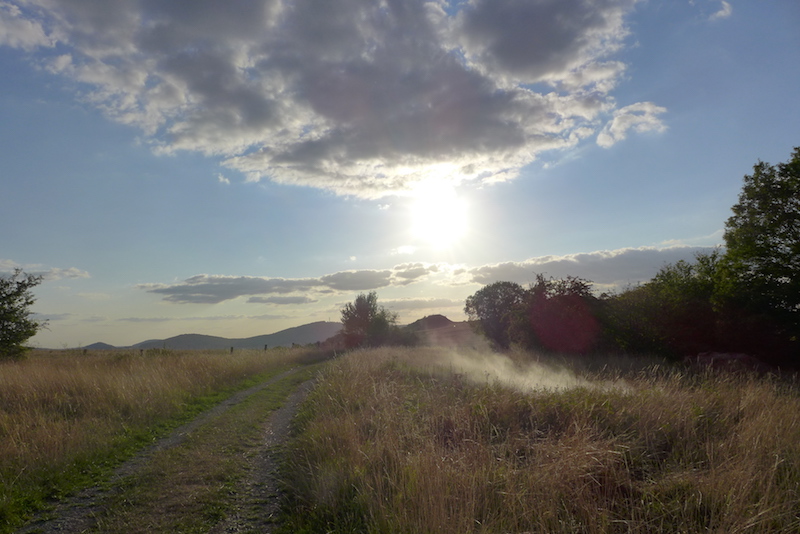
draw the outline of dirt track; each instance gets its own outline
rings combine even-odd
[[[225,520],[211,529],[212,533],[271,532],[275,524],[275,516],[278,510],[278,487],[276,475],[278,457],[273,448],[286,440],[288,436],[290,423],[299,405],[312,388],[314,382],[310,380],[300,385],[287,399],[283,406],[272,413],[263,429],[263,437],[255,450],[249,451],[248,476],[243,480],[235,493],[235,501]],[[232,396],[166,436],[121,465],[113,474],[109,484],[88,488],[70,499],[59,504],[56,509],[34,520],[18,531],[18,534],[42,533],[47,534],[96,531],[96,517],[102,510],[102,503],[108,496],[109,488],[117,487],[121,480],[134,474],[144,466],[156,452],[178,446],[196,429],[222,414],[236,404],[300,370],[292,369]]]

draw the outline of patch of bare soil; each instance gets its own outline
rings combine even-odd
[[[69,499],[60,503],[52,510],[31,521],[16,534],[49,534],[86,532],[96,524],[94,519],[101,511],[100,504],[107,496],[108,489],[117,486],[120,480],[135,473],[148,462],[154,453],[180,445],[191,432],[245,399],[294,373],[299,369],[292,369],[248,389],[239,392],[205,412],[145,449],[118,467],[107,484],[86,489]],[[278,494],[276,477],[277,461],[273,448],[287,439],[290,423],[299,405],[311,389],[314,381],[310,380],[298,387],[282,407],[273,413],[265,426],[263,442],[254,450],[250,451],[250,476],[237,493],[237,501],[227,520],[213,529],[214,533],[270,532],[278,509]]]
[[[278,466],[281,460],[279,447],[288,439],[291,422],[300,405],[313,387],[313,380],[309,380],[298,387],[281,408],[274,412],[267,423],[260,446],[249,455],[249,476],[236,491],[237,499],[226,520],[211,530],[210,534],[272,533],[277,526],[276,522],[279,509],[280,494],[277,476]]]

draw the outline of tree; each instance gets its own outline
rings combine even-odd
[[[30,289],[41,283],[42,277],[23,273],[21,269],[16,269],[10,277],[0,277],[0,358],[17,358],[22,356],[26,350],[22,344],[35,334],[45,323],[32,320],[30,308],[35,301]]]
[[[347,303],[341,310],[344,337],[346,347],[351,348],[366,346],[377,346],[391,342],[396,328],[397,315],[388,311],[377,303],[377,295],[374,291],[367,294],[359,294],[353,303]]]
[[[479,321],[480,328],[486,337],[495,343],[501,348],[505,349],[509,347],[511,341],[509,333],[515,318],[523,308],[525,302],[526,290],[514,282],[500,281],[488,285],[479,290],[473,295],[467,298],[464,310],[471,321]]]
[[[538,348],[553,352],[579,354],[588,352],[595,348],[599,339],[600,325],[596,317],[597,299],[592,292],[591,282],[578,277],[568,276],[562,279],[546,279],[542,274],[537,274],[535,283],[528,292],[527,317],[529,334],[528,343],[531,348]]]
[[[743,188],[739,196],[738,203],[732,207],[733,215],[726,221],[724,238],[727,248],[726,262],[731,274],[728,294],[730,298],[743,297],[752,311],[765,312],[774,316],[793,329],[795,336],[798,332],[800,312],[800,147],[795,147],[790,161],[775,166],[760,161],[754,166],[752,175],[745,175]]]

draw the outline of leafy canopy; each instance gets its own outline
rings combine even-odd
[[[800,147],[795,147],[790,161],[775,166],[760,161],[753,167],[753,174],[744,176],[744,184],[737,203],[732,207],[733,215],[727,220],[724,237],[727,248],[727,262],[737,282],[737,290],[746,289],[746,297],[753,305],[781,313],[792,323],[797,324],[800,307]]]
[[[395,328],[397,315],[378,305],[376,292],[370,292],[366,294],[359,294],[353,303],[348,303],[342,308],[341,312],[345,345],[349,348],[364,346],[377,346],[388,342]]]
[[[23,356],[25,349],[22,344],[37,333],[37,332],[45,324],[31,319],[30,307],[36,302],[30,290],[42,282],[42,277],[23,273],[21,269],[15,269],[14,273],[7,277],[0,277],[0,358],[13,358]]]

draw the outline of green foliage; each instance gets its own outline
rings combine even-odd
[[[722,348],[718,342],[718,323],[722,320],[720,311],[714,306],[715,297],[719,291],[721,276],[721,253],[718,249],[706,254],[698,254],[694,263],[682,260],[674,264],[664,266],[651,281],[605,300],[605,322],[607,329],[607,336],[615,347],[625,352],[644,352],[676,357]]]
[[[547,278],[537,273],[535,283],[527,290],[514,282],[497,282],[486,286],[467,299],[465,310],[470,319],[478,321],[484,335],[502,349],[508,349],[513,342],[525,347],[565,353],[583,353],[591,350],[597,342],[599,326],[596,316],[597,299],[593,296],[590,282],[577,277],[567,277],[563,279]]]
[[[23,273],[21,269],[16,269],[10,277],[0,277],[0,358],[17,358],[22,356],[26,350],[22,344],[37,333],[44,323],[36,321],[30,318],[30,308],[35,301],[30,289],[41,283],[42,277]]]
[[[367,347],[374,347],[384,345],[413,345],[416,339],[413,333],[403,332],[396,326],[397,314],[393,313],[378,305],[376,292],[370,292],[366,294],[359,294],[353,303],[347,303],[341,310],[343,328],[342,332],[346,348]]]
[[[727,220],[724,238],[727,246],[727,263],[737,283],[733,286],[737,294],[746,298],[748,307],[755,312],[768,311],[796,330],[800,322],[800,200],[800,147],[795,147],[790,161],[775,166],[760,161],[753,167],[753,174],[744,176],[744,184],[737,204],[732,207],[733,215]]]
[[[471,321],[479,321],[480,327],[485,336],[502,348],[508,348],[511,341],[510,331],[512,324],[520,322],[514,318],[519,312],[526,299],[526,290],[516,283],[503,281],[490,284],[477,291],[474,295],[467,298],[464,311]]]

